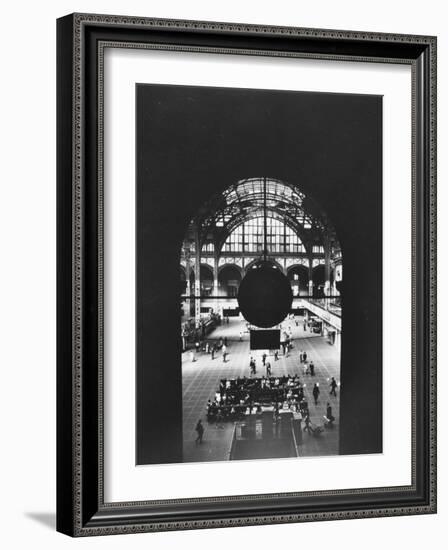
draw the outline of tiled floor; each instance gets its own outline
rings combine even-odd
[[[230,318],[230,322],[219,327],[210,335],[209,340],[217,340],[221,337],[228,339],[228,356],[225,364],[220,352],[212,362],[210,354],[198,354],[195,362],[191,362],[189,352],[184,353],[182,359],[183,397],[183,414],[184,462],[196,462],[228,460],[233,436],[233,422],[224,423],[220,428],[206,422],[206,404],[208,399],[213,399],[221,378],[235,378],[239,376],[249,376],[249,332],[244,332],[242,342],[239,341],[239,332],[246,329],[243,319]],[[314,426],[322,426],[327,402],[331,403],[333,414],[336,418],[333,428],[324,430],[320,436],[314,436],[302,431],[302,443],[299,447],[299,456],[318,456],[338,454],[339,450],[339,388],[336,397],[329,395],[329,381],[333,375],[339,382],[340,364],[340,355],[336,347],[329,344],[326,338],[303,331],[301,322],[298,326],[293,322],[286,321],[282,324],[286,328],[291,326],[294,344],[289,357],[279,356],[278,362],[271,357],[272,376],[298,373],[305,386],[305,397],[309,404],[311,420]],[[315,366],[315,376],[305,375],[299,361],[299,350],[305,350]],[[195,445],[195,425],[201,417],[205,430],[202,445]],[[318,404],[314,404],[312,389],[315,382],[319,383],[321,393]],[[260,354],[257,360],[257,377],[265,374],[262,368],[261,352],[252,352],[252,355]]]

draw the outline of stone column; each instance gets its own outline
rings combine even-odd
[[[331,294],[330,277],[330,261],[331,245],[330,240],[327,235],[324,238],[324,257],[325,261],[324,278],[324,295],[328,296]],[[325,300],[325,304],[328,309],[328,300]]]
[[[313,294],[313,259],[311,255],[309,258],[309,274],[308,293],[311,298]]]
[[[186,282],[186,288],[185,292],[186,296],[190,296],[191,295],[190,274],[191,265],[190,264],[190,252],[189,248],[185,248],[185,262]]]
[[[188,247],[185,252],[186,268],[185,266],[186,276],[186,288],[185,293],[186,295],[185,306],[188,318],[190,318],[191,314],[191,288],[190,277],[191,273],[190,254],[190,250]]]
[[[195,228],[195,325],[197,329],[200,325],[200,314],[201,302],[200,297],[201,293],[200,274],[200,264],[201,254],[199,236],[198,230],[199,229]]]
[[[215,298],[215,303],[214,310],[215,314],[219,313],[219,298],[218,300],[219,292],[218,270],[219,268],[219,258],[218,253],[216,250],[216,244],[215,242],[214,263],[214,281],[213,294]]]

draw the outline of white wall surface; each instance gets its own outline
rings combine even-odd
[[[156,0],[148,2],[134,0],[33,2],[28,0],[3,4],[1,34],[2,69],[0,134],[2,139],[0,222],[1,253],[0,286],[1,359],[0,398],[0,498],[1,544],[3,548],[62,549],[70,547],[109,548],[121,547],[136,548],[180,546],[184,549],[267,548],[292,547],[377,550],[399,545],[403,549],[420,549],[429,543],[438,548],[444,545],[448,515],[448,439],[444,418],[443,393],[448,384],[448,358],[445,331],[448,327],[444,310],[448,306],[447,239],[448,232],[447,199],[448,49],[447,15],[443,0],[403,1],[378,0],[366,3],[349,0],[309,2],[281,0],[228,0],[221,2],[202,0]],[[439,514],[434,516],[417,516],[349,521],[167,533],[73,540],[55,532],[55,160],[55,18],[75,11],[344,29],[438,35],[439,41],[439,384],[440,401],[439,442]]]

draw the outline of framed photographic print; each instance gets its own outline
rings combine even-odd
[[[83,14],[58,19],[58,497],[57,530],[79,536],[429,513],[436,512],[436,268],[436,37],[430,37]]]

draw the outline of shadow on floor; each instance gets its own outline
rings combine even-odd
[[[28,518],[33,520],[50,529],[55,530],[56,528],[56,514],[53,512],[26,512],[25,515]]]

